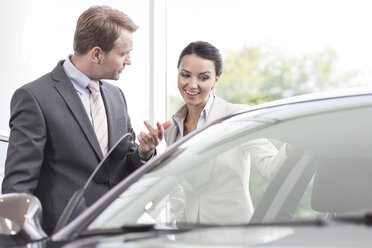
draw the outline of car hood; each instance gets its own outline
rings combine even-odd
[[[178,233],[169,233],[153,232],[129,234],[106,237],[93,237],[85,239],[72,243],[65,247],[79,247],[83,246],[96,247],[133,247],[137,248],[148,247],[166,248],[171,247],[203,247],[207,246],[216,247],[316,247],[369,247],[372,243],[372,228],[363,225],[343,224],[344,225],[321,226],[299,226],[295,227],[287,226],[240,227],[223,227],[196,229],[188,232]]]

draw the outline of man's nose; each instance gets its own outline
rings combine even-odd
[[[131,65],[131,61],[130,56],[129,54],[125,59],[124,61],[124,65]]]

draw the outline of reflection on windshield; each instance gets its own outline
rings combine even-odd
[[[352,109],[316,114],[264,126],[252,125],[251,131],[242,119],[237,127],[232,128],[233,132],[222,132],[237,123],[222,123],[208,130],[208,136],[200,135],[203,140],[198,143],[198,137],[192,138],[179,154],[163,162],[159,167],[143,176],[119,197],[90,225],[89,229],[121,227],[125,224],[148,224],[153,223],[158,226],[170,228],[179,228],[195,224],[240,224],[299,220],[304,218],[315,219],[324,216],[333,216],[365,212],[372,209],[372,202],[369,192],[372,187],[372,132],[368,124],[372,122],[371,108]]]
[[[121,216],[120,221],[126,223],[156,224],[169,227],[184,227],[188,225],[203,224],[241,224],[248,223],[253,213],[253,206],[249,190],[250,170],[250,163],[253,162],[263,176],[271,178],[286,158],[286,145],[282,145],[279,150],[267,139],[261,138],[242,143],[238,140],[232,140],[229,145],[216,146],[212,149],[208,149],[201,153],[193,155],[187,154],[182,154],[174,161],[146,175],[122,194],[110,208],[110,215],[120,214],[123,205],[127,205],[126,211],[132,208],[128,205],[134,205],[132,201],[139,201],[139,195],[144,199],[144,195],[149,195],[148,200],[137,204],[132,213],[125,216]],[[106,226],[109,218],[106,216],[101,218]],[[100,225],[98,219],[95,225]],[[226,150],[220,154],[219,150]],[[142,210],[137,208],[143,206]],[[152,187],[156,183],[156,187]]]
[[[192,176],[182,181],[169,196],[169,203],[175,223],[188,224],[237,224],[248,223],[253,211],[253,206],[249,191],[250,161],[252,160],[263,176],[271,177],[284,159],[286,155],[282,152],[279,153],[273,144],[265,139],[257,139],[235,147],[227,151],[204,163]]]

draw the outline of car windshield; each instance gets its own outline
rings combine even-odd
[[[260,223],[322,218],[329,216],[360,215],[372,210],[372,201],[369,193],[372,188],[372,132],[370,127],[372,106],[368,103],[335,105],[321,110],[313,110],[316,105],[323,106],[328,102],[318,102],[260,110],[253,113],[241,114],[210,126],[177,147],[176,151],[159,165],[136,181],[115,200],[89,225],[88,230],[114,228],[136,224],[155,224],[160,227],[169,228],[180,228],[197,224],[214,225]],[[278,113],[286,113],[281,118]],[[349,103],[356,101],[350,98]]]

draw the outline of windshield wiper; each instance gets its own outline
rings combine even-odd
[[[343,216],[337,217],[339,216],[333,217],[331,219],[332,221],[339,222],[345,222],[359,224],[372,225],[372,212],[368,212],[364,215],[352,216]]]
[[[182,228],[182,229],[163,226],[160,226],[156,224],[126,224],[121,227],[117,228],[97,229],[85,230],[77,234],[78,237],[82,237],[102,235],[112,235],[125,234],[129,234],[132,236],[125,238],[128,240],[136,239],[138,237],[141,239],[155,237],[161,233],[164,234],[168,234],[181,233],[186,232],[192,230],[191,228]]]
[[[85,230],[79,233],[79,236],[85,236],[104,235],[111,235],[127,233],[144,232],[148,232],[156,230],[154,224],[134,224],[132,225],[123,225],[122,227],[118,228],[95,229],[89,230]]]
[[[149,237],[156,236],[156,233],[161,232],[168,232],[172,233],[179,232],[186,232],[195,229],[214,228],[237,227],[248,227],[271,226],[322,226],[329,225],[336,222],[348,222],[352,223],[361,224],[372,225],[372,213],[367,213],[366,215],[358,216],[333,217],[329,218],[306,219],[290,221],[274,222],[253,223],[241,224],[225,224],[221,225],[215,224],[181,224],[182,228],[181,227],[173,229],[171,228],[167,229],[159,228],[154,224],[141,224],[125,225],[120,228],[100,229],[87,230],[80,232],[78,236],[110,235],[130,233],[152,233]]]
[[[326,224],[326,220],[318,218],[316,219],[301,219],[289,221],[285,221],[263,222],[247,223],[233,224],[181,224],[183,227],[183,229],[207,228],[224,227],[247,227],[268,226],[321,226]]]
[[[217,224],[181,224],[176,228],[164,228],[160,227],[155,224],[128,224],[118,228],[95,229],[89,230],[84,230],[78,234],[79,237],[83,236],[106,235],[112,235],[130,233],[142,233],[149,232],[147,233],[164,232],[170,233],[181,232],[186,232],[195,229],[213,228],[236,227],[246,227],[269,226],[320,226],[328,224],[326,219],[306,219],[304,220],[300,220],[280,222],[249,223],[245,224],[225,224],[221,225]]]

